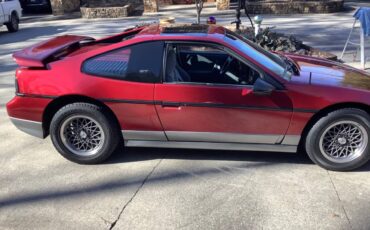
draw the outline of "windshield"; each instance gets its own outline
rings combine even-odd
[[[290,80],[292,74],[288,66],[284,60],[278,55],[270,52],[264,49],[258,45],[243,37],[233,32],[228,30],[224,39],[244,53],[258,62],[263,64],[266,68],[287,80]]]

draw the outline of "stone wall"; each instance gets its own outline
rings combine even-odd
[[[55,15],[62,15],[66,13],[70,13],[76,11],[78,11],[80,6],[80,0],[50,0],[51,5],[52,9],[52,13]]]
[[[143,0],[144,6],[144,12],[149,12],[147,13],[154,12],[158,12],[159,7],[158,0]]]
[[[310,13],[331,13],[341,11],[343,10],[344,1],[342,0],[315,1],[290,1],[286,0],[278,2],[270,1],[263,1],[251,2],[247,3],[248,11],[252,14],[292,14],[299,13],[297,14]]]
[[[111,7],[124,6],[129,4],[133,7],[135,8],[138,6],[142,6],[143,4],[143,0],[84,0],[86,6],[91,7]]]
[[[82,7],[80,8],[82,17],[85,18],[113,18],[126,17],[131,15],[132,9],[130,5],[125,5],[127,6],[119,7]]]
[[[226,10],[230,8],[230,0],[217,0],[216,2],[216,6],[217,10]]]
[[[329,13],[341,11],[343,10],[344,0],[319,0],[315,1],[297,0],[255,0],[251,1],[248,1],[247,4],[248,11],[252,14],[284,14],[307,13]],[[226,10],[230,8],[230,0],[217,0],[216,5],[218,10]]]

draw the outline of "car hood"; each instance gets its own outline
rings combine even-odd
[[[297,55],[286,55],[291,59],[298,65],[301,73],[297,76],[292,77],[292,81],[305,81],[310,84],[317,84],[359,89],[366,90],[370,90],[370,74],[366,72],[338,62],[332,61],[326,59],[316,58],[307,56]]]

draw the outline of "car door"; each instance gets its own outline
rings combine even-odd
[[[255,84],[267,83],[265,74],[242,58],[212,44],[198,43],[182,43],[172,42],[167,44],[166,51],[164,79],[162,84],[156,84],[154,97],[158,114],[167,137],[171,141],[199,141],[210,142],[275,144],[281,142],[288,127],[292,113],[292,102],[283,89],[276,89],[269,93],[254,93]]]
[[[3,8],[4,0],[0,0],[0,25],[4,23],[5,21],[5,13]]]
[[[157,114],[153,100],[155,83],[160,81],[160,75],[162,67],[163,57],[163,42],[159,41],[147,41],[149,42],[138,43],[109,51],[89,58],[82,63],[82,71],[90,81],[86,80],[83,86],[88,92],[87,96],[97,98],[110,107],[116,115],[121,127],[123,136],[125,140],[160,140],[165,141],[167,140]]]
[[[13,0],[2,0],[0,4],[2,5],[4,16],[5,22],[9,21],[8,18],[9,20],[10,13],[13,8],[14,10],[15,5],[15,1]]]

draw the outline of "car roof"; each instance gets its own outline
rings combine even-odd
[[[226,35],[226,30],[224,27],[215,25],[197,24],[153,24],[146,27],[138,33],[136,37],[147,36],[171,36],[175,35],[180,36],[178,35],[189,36],[203,36],[222,35]]]

